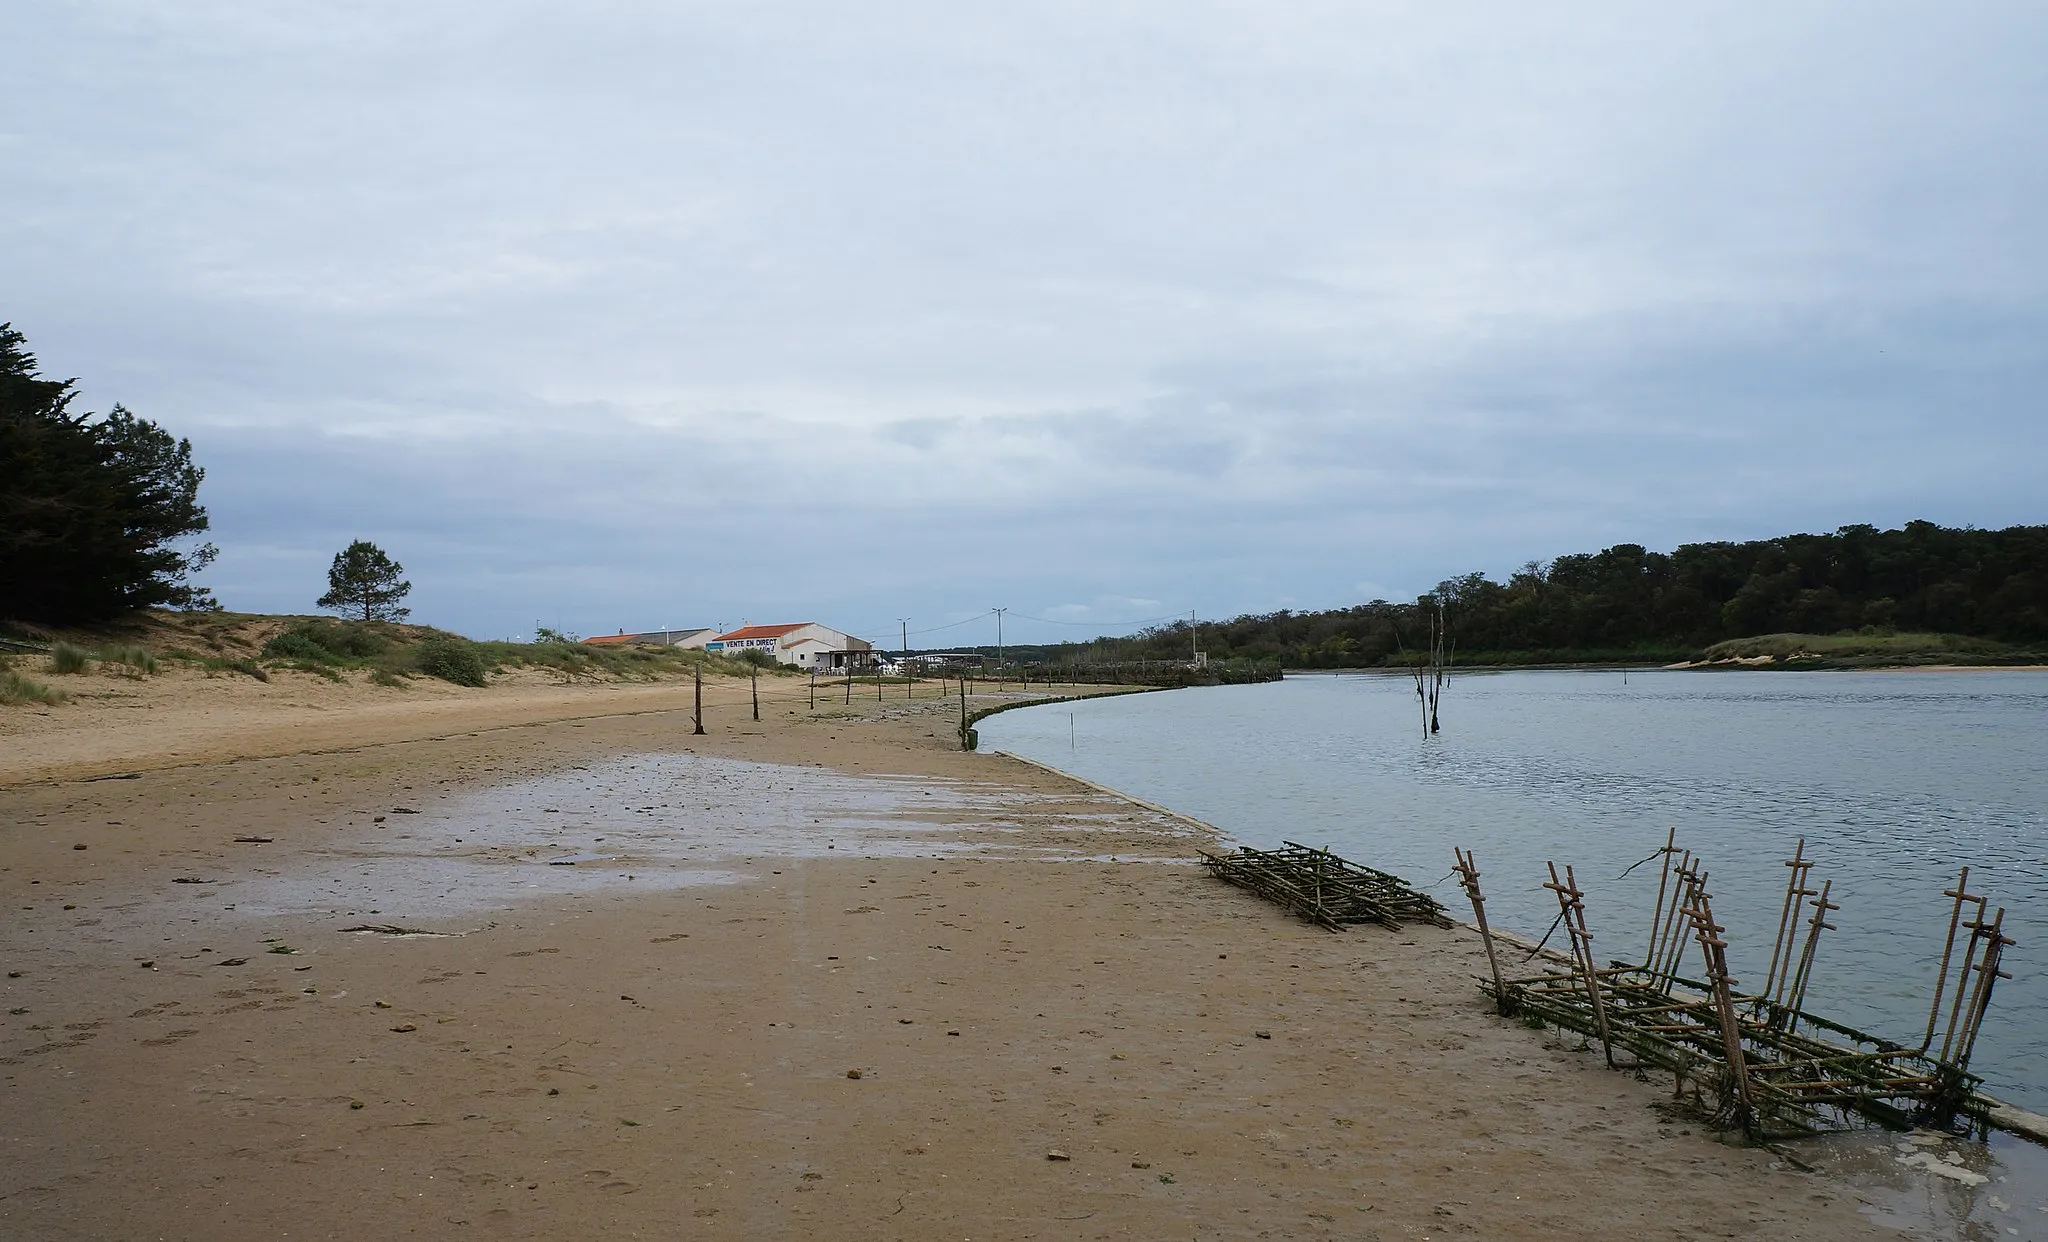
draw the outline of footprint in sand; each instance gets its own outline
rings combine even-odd
[[[648,943],[653,943],[658,944],[676,941],[688,937],[688,933],[675,933],[668,935],[651,939]]]
[[[17,1056],[28,1057],[43,1055],[51,1052],[74,1048],[96,1037],[96,1032],[87,1031],[75,1034],[64,1040],[46,1042],[31,1048],[18,1050]]]
[[[146,1039],[139,1041],[143,1046],[169,1046],[201,1033],[198,1029],[181,1029],[171,1031],[162,1037]]]
[[[161,1012],[178,1008],[183,1002],[174,1000],[158,1003],[135,1011],[128,1016],[132,1018],[142,1018],[151,1017]]]
[[[218,1009],[213,1011],[214,1017],[242,1011],[261,1009],[266,1001],[258,999],[252,999]]]

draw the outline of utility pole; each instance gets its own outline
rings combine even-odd
[[[1196,610],[1191,609],[1190,618],[1191,664],[1198,663],[1200,658],[1196,630]]]
[[[907,623],[910,618],[899,618],[899,624],[901,628],[901,657],[902,665],[906,678],[906,700],[913,697],[912,689],[914,682],[914,678],[911,674],[908,662],[907,631]]]
[[[1002,623],[1004,613],[1009,609],[1005,608],[992,608],[997,620],[998,636],[998,690],[1000,691],[1003,679],[1004,653]]]

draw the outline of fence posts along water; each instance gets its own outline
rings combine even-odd
[[[1766,1138],[1840,1128],[1856,1116],[1899,1129],[1917,1123],[1946,1126],[1959,1116],[2032,1134],[2032,1124],[1979,1092],[1983,1080],[1968,1068],[1997,981],[2012,976],[2001,969],[2003,951],[2015,943],[2002,932],[2003,908],[1986,918],[1987,899],[1969,892],[1967,867],[1953,888],[1942,890],[1951,913],[1926,1026],[1919,1047],[1903,1046],[1804,1009],[1816,973],[1821,932],[1834,930],[1831,880],[1812,888],[1803,838],[1788,862],[1787,890],[1767,975],[1754,991],[1739,991],[1727,963],[1727,927],[1717,922],[1702,861],[1676,844],[1674,831],[1655,855],[1663,858],[1658,897],[1642,962],[1597,967],[1586,928],[1583,897],[1571,869],[1552,866],[1550,883],[1573,942],[1570,956],[1552,952],[1543,972],[1520,979],[1501,979],[1472,856],[1454,847],[1460,877],[1487,948],[1492,978],[1480,981],[1504,1015],[1518,1014],[1601,1040],[1611,1057],[1615,1044],[1632,1053],[1636,1068],[1654,1066],[1673,1072],[1681,1096],[1689,1089],[1716,1124]],[[1703,979],[1685,978],[1680,972],[1688,941],[1698,945]]]

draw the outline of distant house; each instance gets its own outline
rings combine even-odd
[[[866,641],[813,622],[769,625],[752,625],[720,635],[703,644],[706,651],[719,654],[738,655],[750,650],[763,652],[782,664],[822,672],[834,672],[869,668],[875,659],[872,645]]]

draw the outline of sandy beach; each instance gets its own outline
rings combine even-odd
[[[1211,879],[1188,861],[1209,840],[1198,828],[1017,761],[955,749],[955,700],[793,702],[781,681],[757,725],[742,682],[708,687],[708,736],[690,735],[687,685],[514,685],[396,691],[287,675],[271,683],[109,683],[113,697],[0,717],[0,948],[1,1238],[92,1238],[1525,1238],[1898,1237],[1863,1218],[1850,1194],[1656,1110],[1669,1085],[1605,1071],[1576,1046],[1495,1018],[1471,980],[1484,967],[1476,938],[1461,930],[1323,932]]]

